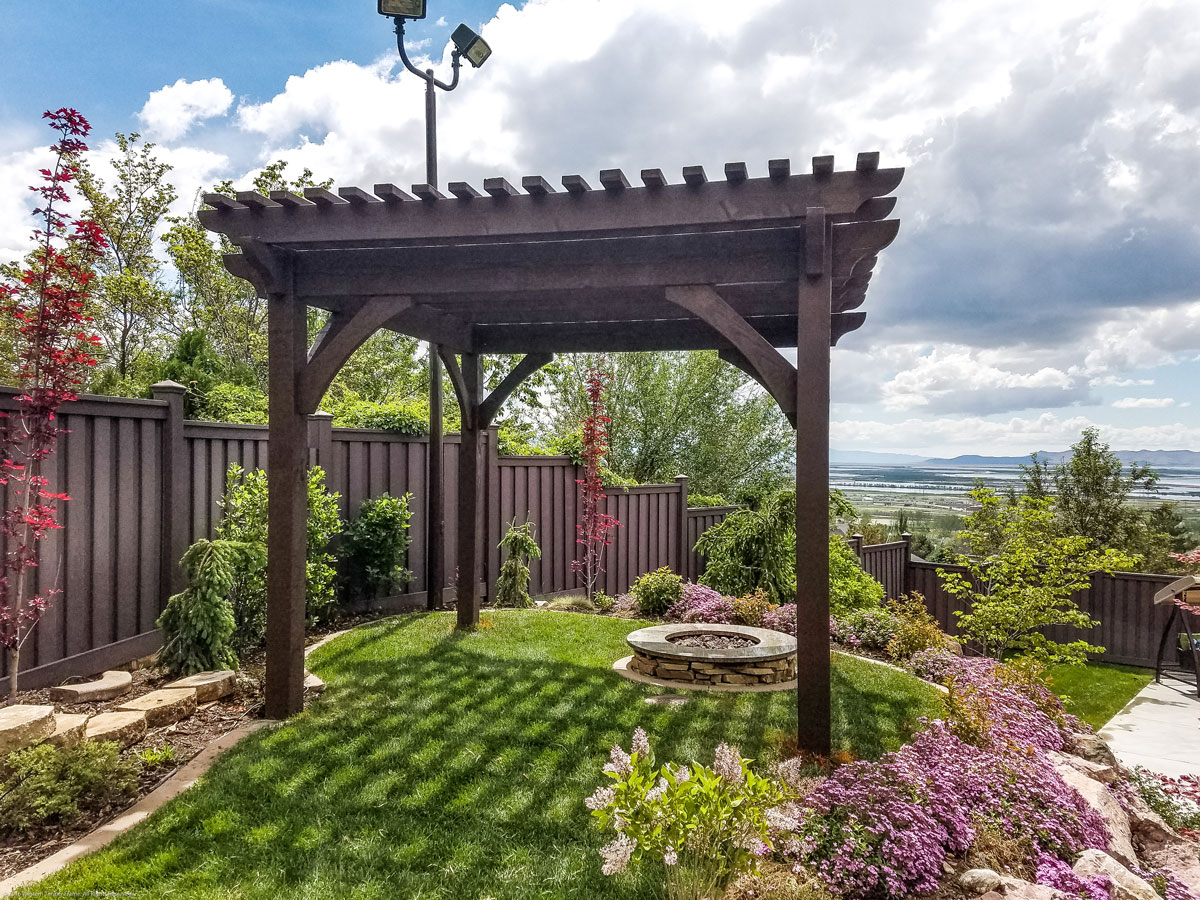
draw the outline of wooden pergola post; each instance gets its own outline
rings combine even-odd
[[[481,421],[482,359],[478,354],[464,353],[461,359],[462,395],[460,399],[462,422],[458,464],[458,500],[456,606],[458,628],[471,628],[479,623],[479,583],[482,572],[483,510],[484,440],[487,424]]]
[[[796,603],[798,744],[803,748],[826,756],[831,749],[829,618],[829,528],[828,521],[829,487],[828,476],[829,452],[831,252],[832,230],[823,209],[809,209],[805,222],[805,241],[798,295],[797,338],[797,379],[802,388],[796,391]]]
[[[289,280],[268,294],[269,405],[270,439],[268,446],[268,539],[265,712],[268,718],[283,719],[300,710],[303,706],[307,504],[306,477],[307,447],[307,415],[298,406],[298,376],[305,366],[306,306],[296,301]]]

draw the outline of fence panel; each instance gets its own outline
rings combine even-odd
[[[522,524],[527,521],[535,522],[535,535],[542,552],[541,558],[530,562],[530,593],[535,595],[567,591],[580,586],[571,564],[576,557],[577,499],[579,471],[568,456],[531,457],[506,457],[498,457],[495,474],[499,483],[498,492],[499,502],[489,513],[496,542],[504,535],[510,523]]]
[[[695,545],[702,534],[722,521],[731,513],[737,510],[737,506],[723,506],[721,507],[710,507],[690,508],[687,512],[686,535],[686,571],[679,573],[688,580],[696,582],[704,572],[705,558],[695,551]]]
[[[869,545],[861,547],[860,560],[863,569],[883,585],[887,597],[898,598],[907,591],[906,580],[907,569],[910,562],[910,548],[907,542],[902,541],[875,545]]]
[[[40,561],[33,573],[39,594],[51,594],[50,606],[22,651],[23,686],[35,687],[112,664],[115,657],[133,651],[118,662],[141,655],[139,637],[153,630],[165,597],[160,588],[161,539],[163,531],[161,481],[162,426],[167,414],[165,402],[87,398],[64,406],[58,424],[65,430],[49,463],[50,490],[68,494],[71,499],[60,504],[58,518],[63,527],[39,542]],[[15,390],[0,391],[0,408],[13,411]],[[0,660],[0,675],[7,675],[7,658]],[[0,552],[8,552],[8,542],[0,537]]]

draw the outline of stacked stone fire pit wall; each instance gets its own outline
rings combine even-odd
[[[628,664],[631,670],[651,678],[700,687],[708,685],[750,686],[783,684],[796,678],[796,643],[794,637],[770,630],[728,625],[684,624],[651,627],[630,633],[627,640],[634,653]],[[753,646],[715,649],[686,646],[671,642],[670,638],[695,633],[730,634],[749,637],[757,641]]]

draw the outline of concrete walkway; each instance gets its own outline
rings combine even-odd
[[[1140,766],[1171,777],[1187,774],[1200,774],[1200,701],[1192,684],[1164,676],[1162,684],[1150,683],[1099,732],[1121,762],[1128,766]]]

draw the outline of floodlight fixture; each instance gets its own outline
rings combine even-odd
[[[451,35],[451,39],[460,53],[464,56],[473,67],[480,67],[491,55],[491,48],[480,36],[465,24],[460,24]]]
[[[426,0],[378,0],[378,12],[382,15],[395,18],[415,19],[425,19],[427,12],[427,5]]]

